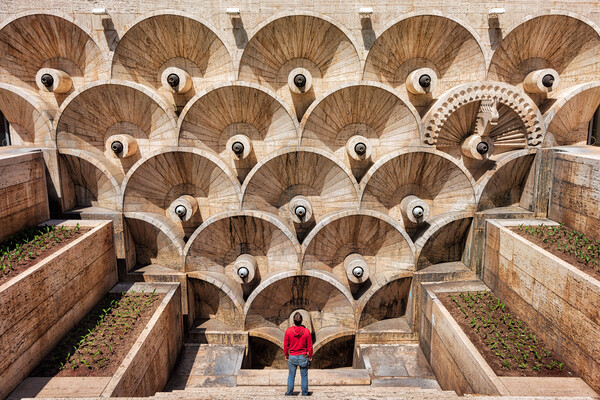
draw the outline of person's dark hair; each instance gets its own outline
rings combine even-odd
[[[294,324],[297,326],[299,326],[301,325],[303,320],[302,315],[298,312],[296,312],[293,317]]]

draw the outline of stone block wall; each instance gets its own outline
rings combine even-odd
[[[49,210],[44,160],[41,152],[35,151],[21,154],[9,153],[0,153],[0,242],[6,240],[13,234],[28,226],[39,224],[49,219]]]
[[[533,221],[511,221],[489,220],[487,224],[487,230],[484,271],[483,278],[485,284],[510,307],[515,314],[535,329],[539,338],[550,346],[557,355],[562,358],[567,366],[578,374],[597,392],[600,388],[600,311],[600,282],[592,277],[531,243],[505,227]]]

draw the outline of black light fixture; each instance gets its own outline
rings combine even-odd
[[[179,85],[180,81],[180,79],[178,75],[174,73],[172,73],[168,75],[167,79],[167,83],[173,88],[177,87]]]
[[[544,87],[549,88],[553,86],[554,82],[555,79],[553,75],[549,74],[546,74],[542,79],[542,83]]]
[[[358,154],[360,156],[364,155],[366,153],[367,149],[367,147],[365,143],[360,142],[355,145],[354,149],[357,155]]]
[[[52,75],[46,73],[41,76],[41,82],[44,87],[48,88],[52,87],[54,83],[54,79]]]
[[[177,207],[176,205],[175,211],[176,215],[180,217],[180,218],[184,218],[187,213],[187,211],[186,207],[182,205],[178,205]]]
[[[361,278],[364,274],[364,270],[362,267],[358,266],[356,267],[354,267],[352,271],[353,276],[357,278]]]
[[[421,218],[424,214],[424,210],[422,206],[417,206],[413,208],[412,213],[415,218]]]
[[[425,74],[424,74],[419,77],[419,85],[424,88],[428,88],[431,84],[431,78],[429,75]]]
[[[111,150],[116,154],[120,154],[122,153],[124,148],[123,144],[119,141],[113,141],[111,145]]]
[[[240,267],[237,271],[238,276],[242,279],[246,279],[249,275],[249,271],[248,268],[244,267]]]
[[[305,207],[300,205],[301,206],[297,206],[294,211],[296,216],[301,219],[306,215],[307,211]]]
[[[232,144],[232,151],[237,155],[239,155],[243,154],[244,150],[244,145],[242,142],[238,141],[237,141]]]
[[[296,87],[301,88],[305,86],[307,81],[305,76],[302,74],[297,74],[294,78],[294,83]]]
[[[476,149],[479,154],[483,155],[487,153],[489,149],[489,145],[485,142],[479,142],[481,143],[477,144]]]

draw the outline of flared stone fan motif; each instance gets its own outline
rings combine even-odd
[[[109,42],[72,18],[39,13],[7,19],[0,26],[0,110],[10,124],[12,143],[18,152],[40,147],[46,163],[57,215],[76,213],[83,218],[112,218],[120,275],[126,280],[180,281],[186,330],[191,336],[230,344],[239,339],[251,348],[249,363],[255,368],[284,367],[283,336],[292,312],[300,309],[309,320],[315,342],[315,367],[352,367],[357,343],[366,344],[380,332],[395,339],[415,340],[419,333],[419,293],[414,289],[433,264],[468,262],[472,237],[481,234],[482,215],[541,215],[536,193],[541,192],[538,167],[545,147],[585,143],[589,121],[600,103],[599,75],[600,41],[596,28],[573,16],[553,14],[531,17],[511,30],[492,49],[466,24],[442,15],[390,15],[388,25],[381,26],[377,15],[371,21],[378,34],[371,47],[355,38],[369,30],[360,25],[345,27],[333,18],[304,11],[262,19],[236,16],[220,17],[218,30],[190,13],[175,11],[145,15],[115,28],[121,40]],[[530,72],[548,68],[558,71],[560,84],[545,93],[528,93],[523,83]],[[40,86],[38,74],[44,68],[65,72],[73,84],[61,94]],[[468,161],[461,147],[472,136],[489,139],[492,156]],[[423,68],[432,71],[432,89],[416,95],[410,73]],[[334,363],[330,354],[341,354]]]

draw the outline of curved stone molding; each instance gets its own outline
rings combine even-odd
[[[332,152],[352,169],[359,179],[375,161],[385,154],[401,148],[418,145],[420,141],[419,136],[420,117],[412,105],[405,102],[390,88],[375,82],[365,82],[361,83],[347,83],[340,87],[326,93],[307,110],[302,122],[303,127],[301,144],[325,149]],[[368,139],[367,146],[373,147],[371,157],[361,161],[353,159],[346,150],[348,140],[357,134]]]
[[[480,106],[483,101],[492,102],[496,104],[498,116],[496,125],[490,127],[485,136],[489,136],[497,149],[505,149],[497,151],[506,151],[518,148],[532,147],[540,145],[543,140],[545,132],[542,116],[535,103],[514,86],[498,82],[475,82],[456,87],[439,98],[423,118],[423,139],[424,143],[437,146],[458,146],[464,138],[475,132],[471,132],[473,123],[479,119]]]
[[[268,21],[260,25],[250,39],[241,57],[239,69],[239,80],[259,83],[275,91],[289,103],[294,105],[296,114],[299,120],[315,98],[319,97],[327,90],[335,85],[345,81],[352,81],[360,79],[361,65],[356,47],[344,31],[323,17],[314,15],[291,15]],[[301,93],[291,90],[288,84],[289,73],[298,68],[302,68],[308,71],[311,77],[311,88]]]
[[[561,82],[558,88],[560,90],[576,84],[592,81],[600,79],[600,70],[596,61],[600,56],[600,32],[597,27],[582,18],[570,13],[543,13],[546,14],[527,17],[523,22],[508,33],[493,54],[487,78],[500,81],[521,87],[527,75],[532,71],[547,68],[555,69],[560,75]],[[539,97],[531,96],[540,101]]]
[[[246,295],[263,279],[277,273],[298,268],[298,249],[299,245],[296,238],[278,218],[269,214],[253,211],[237,211],[222,213],[214,216],[205,221],[190,238],[185,249],[186,271],[210,271],[222,273],[231,276],[232,268],[239,256],[245,253],[253,256],[256,263],[252,285],[248,288],[244,288]]]
[[[106,49],[102,47],[95,41],[87,28],[83,28],[72,18],[65,15],[41,13],[21,14],[4,21],[0,26],[0,62],[0,80],[25,87],[40,93],[46,101],[50,102],[55,106],[63,101],[68,93],[56,93],[39,90],[36,81],[36,75],[41,68],[49,68],[59,70],[71,76],[73,87],[70,92],[85,84],[105,77],[105,59]]]
[[[127,255],[128,258],[134,256],[135,258],[131,264],[144,266],[149,265],[156,265],[169,268],[178,271],[183,271],[183,248],[185,244],[183,240],[183,231],[172,221],[166,218],[157,219],[155,215],[148,213],[132,212],[128,212],[124,213],[126,230],[135,244],[135,251]]]
[[[67,173],[62,175],[64,180],[67,176],[71,179],[72,186],[65,183],[64,187],[69,187],[63,194],[63,200],[65,204],[65,209],[70,209],[74,207],[101,207],[116,210],[121,210],[120,201],[121,194],[119,183],[123,178],[122,173],[115,168],[108,167],[94,155],[84,151],[65,149],[60,151],[60,157],[62,168]]]
[[[496,160],[494,168],[485,173],[480,179],[478,183],[478,211],[494,208],[515,206],[519,207],[526,208],[528,198],[533,197],[533,184],[535,169],[533,164],[536,150],[532,149],[529,150],[522,150],[513,152],[508,155]]]
[[[335,211],[358,208],[358,186],[350,170],[337,160],[329,157],[328,153],[318,149],[305,147],[296,149],[284,149],[272,154],[254,167],[247,177],[242,188],[244,209],[253,209],[266,211],[277,215],[292,228],[294,224],[289,209],[289,203],[296,196],[303,196],[311,203],[313,219],[307,224],[297,227],[297,233],[302,240],[309,229],[321,220],[325,214]]]
[[[363,77],[366,80],[379,81],[398,89],[401,93],[409,96],[417,107],[425,106],[451,88],[469,81],[478,81],[486,78],[486,61],[478,36],[474,31],[456,20],[440,15],[429,14],[409,16],[391,24],[379,35],[369,52],[366,60]],[[422,68],[431,68],[439,78],[436,87],[428,94],[415,96],[407,90],[406,80],[413,71]]]
[[[360,212],[354,211],[346,211],[334,214],[322,220],[310,233],[305,240],[302,247],[302,266],[304,270],[319,269],[332,273],[341,281],[346,283],[354,291],[359,289],[347,276],[344,263],[347,256],[356,253],[363,257],[369,268],[369,276],[376,277],[383,272],[392,271],[412,271],[414,264],[414,247],[412,241],[399,223],[383,213],[365,210]]]
[[[240,331],[244,329],[244,309],[245,303],[242,297],[242,290],[236,283],[227,276],[221,273],[206,271],[195,271],[187,273],[190,294],[189,312],[194,320],[204,322],[208,324],[207,328],[217,325],[220,331]]]
[[[224,84],[213,87],[192,99],[181,113],[179,121],[179,145],[208,149],[218,154],[237,174],[241,182],[253,166],[269,154],[282,148],[298,145],[298,124],[291,111],[274,92],[265,89],[255,84],[239,82],[232,84]],[[251,142],[251,152],[245,157],[239,159],[228,145],[230,139],[237,135],[245,135]]]
[[[176,124],[174,112],[160,96],[148,89],[138,84],[122,81],[101,81],[86,86],[74,93],[64,102],[59,111],[59,118],[55,123],[58,149],[75,149],[93,153],[104,160],[108,164],[114,165],[126,173],[138,161],[152,152],[176,144]],[[110,149],[114,135],[127,135],[135,139],[138,151],[125,158]]]
[[[10,124],[12,145],[17,146],[28,146],[35,145],[45,147],[54,147],[52,122],[47,110],[51,109],[51,106],[45,102],[34,92],[27,89],[2,83],[0,83],[0,110],[6,119]]]
[[[123,211],[128,212],[146,212],[161,215],[167,217],[170,204],[184,194],[194,197],[198,204],[198,211],[190,220],[178,222],[188,237],[205,220],[211,216],[223,211],[239,209],[240,205],[239,198],[240,189],[237,181],[217,157],[207,152],[195,149],[169,148],[151,154],[147,159],[140,160],[136,165],[132,167],[122,184],[123,198]]]
[[[211,85],[221,81],[230,81],[233,77],[233,64],[228,50],[213,28],[207,23],[174,11],[152,13],[138,18],[121,38],[115,50],[112,60],[112,78],[134,81],[155,89],[181,107],[198,92]],[[171,67],[176,67],[186,72],[191,78],[193,87],[185,93],[178,94],[167,88],[163,87],[161,78],[164,70]]]
[[[594,82],[574,86],[557,94],[557,101],[545,112],[544,116],[547,132],[544,147],[558,146],[580,144],[587,144],[588,129],[589,123],[600,104],[600,82]]]
[[[359,317],[358,330],[380,321],[399,318],[404,316],[406,312],[409,299],[409,294],[411,287],[412,277],[405,274],[388,274],[380,278],[361,298],[358,304],[358,313]]]
[[[284,272],[273,276],[263,281],[247,299],[244,310],[245,320],[245,329],[251,332],[256,329],[268,327],[278,329],[283,332],[288,326],[288,320],[291,312],[301,307],[310,314],[313,327],[316,334],[322,329],[329,327],[355,329],[354,301],[349,291],[344,285],[331,275],[323,271],[307,270],[299,274],[293,271]]]
[[[416,269],[419,270],[435,264],[456,261],[461,261],[463,254],[474,213],[472,212],[457,212],[453,213],[448,213],[437,216],[430,221],[428,229],[421,233],[415,241],[415,247],[417,248],[416,261]]]
[[[474,212],[476,205],[474,182],[470,174],[445,153],[425,149],[418,151],[401,151],[389,154],[377,162],[367,173],[361,184],[361,209],[370,209],[380,211],[388,214],[395,220],[404,222],[405,229],[411,233],[415,231],[416,225],[403,215],[401,202],[407,195],[414,195],[426,202],[430,209],[430,219],[437,215],[450,212],[470,210]]]

